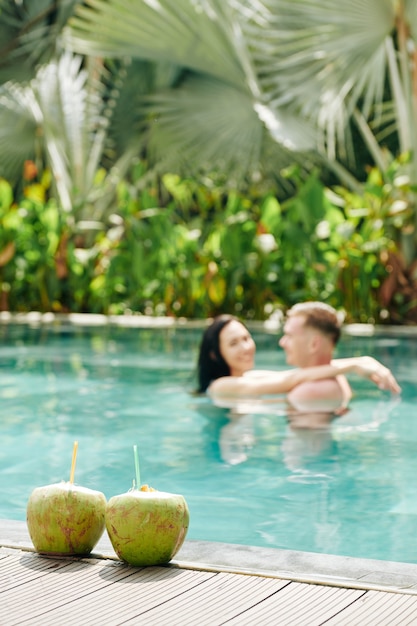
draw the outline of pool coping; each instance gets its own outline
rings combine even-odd
[[[186,540],[169,566],[195,570],[224,572],[283,579],[297,582],[356,589],[385,591],[410,595],[417,595],[417,565],[413,564],[297,551],[194,540]],[[0,548],[34,552],[34,548],[30,538],[26,523],[22,521],[0,519]],[[105,532],[90,556],[97,558],[119,560]]]
[[[0,310],[0,325],[11,323],[33,326],[52,326],[62,324],[67,324],[75,326],[98,327],[150,328],[158,329],[179,328],[187,328],[204,329],[211,319],[195,319],[167,317],[157,317],[138,314],[126,315],[110,315],[83,313],[59,313],[34,311],[26,313],[14,313]],[[417,325],[381,325],[352,323],[343,325],[342,333],[351,336],[372,336],[417,337]],[[248,320],[244,321],[250,328],[272,333],[276,333],[281,329],[283,316],[278,317],[263,321],[255,320]]]

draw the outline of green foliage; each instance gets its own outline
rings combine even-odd
[[[410,184],[409,177],[403,174],[403,166],[408,160],[408,155],[404,155],[393,162],[383,174],[376,168],[371,168],[362,194],[354,194],[343,188],[337,188],[338,202],[343,208],[346,216],[345,225],[341,231],[338,284],[339,300],[343,299],[346,309],[352,318],[360,322],[388,320],[394,323],[417,322],[417,283],[416,262],[413,263],[415,228],[415,207],[414,202],[416,187]]]
[[[409,226],[412,212],[405,200],[410,189],[393,171],[391,188],[376,169],[371,171],[363,194],[357,195],[343,188],[327,190],[314,172],[304,183],[297,167],[290,168],[284,173],[296,188],[293,196],[280,203],[273,191],[267,193],[251,188],[245,192],[228,190],[214,178],[200,181],[167,174],[160,179],[146,179],[146,164],[139,162],[134,165],[130,178],[119,183],[116,203],[106,222],[76,222],[72,213],[64,213],[47,194],[48,176],[27,186],[23,198],[17,202],[13,200],[11,186],[4,180],[0,180],[0,256],[1,308],[16,311],[65,311],[113,314],[133,313],[201,318],[228,311],[253,319],[265,319],[275,311],[304,300],[323,300],[346,310],[350,321],[367,322],[398,321],[398,305],[411,306],[407,297],[390,309],[386,287],[381,299],[381,290],[392,277],[388,270],[399,239]]]
[[[12,189],[6,181],[0,180],[0,301],[2,310],[9,308],[16,311],[41,310],[53,310],[58,302],[63,302],[63,285],[58,276],[56,264],[60,241],[64,227],[61,213],[55,201],[51,199],[45,202],[42,193],[39,199],[39,185],[34,185],[26,190],[26,196],[17,204],[12,204]]]

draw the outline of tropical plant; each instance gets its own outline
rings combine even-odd
[[[141,106],[148,114],[149,151],[156,161],[162,160],[166,171],[187,171],[216,170],[228,172],[232,188],[242,179],[262,176],[279,178],[281,184],[287,183],[280,175],[281,169],[298,158],[300,153],[314,148],[314,128],[289,108],[283,109],[272,120],[270,110],[264,104],[252,66],[253,60],[236,17],[238,12],[231,2],[180,0],[174,4],[169,2],[154,4],[142,2],[127,3],[123,0],[100,3],[94,6],[88,2],[78,6],[71,31],[67,31],[66,44],[83,54],[119,58],[125,55],[150,60],[156,63],[173,63],[184,70],[170,89],[159,90],[143,101]],[[266,131],[265,119],[275,126],[273,132]],[[301,162],[315,162],[311,152],[308,158],[305,153]],[[129,15],[129,27],[125,28],[127,11]],[[122,39],[118,34],[124,32]]]
[[[377,168],[385,183],[391,186],[390,174],[408,177],[408,193],[401,199],[407,203],[409,217],[398,230],[398,251],[390,251],[389,259],[395,258],[398,279],[405,272],[413,282],[415,275],[414,260],[417,256],[417,207],[415,190],[417,183],[417,65],[415,51],[417,44],[417,3],[413,0],[356,0],[346,3],[335,0],[257,0],[249,3],[243,0],[159,0],[158,4],[137,0],[85,0],[71,20],[67,43],[82,53],[117,57],[123,54],[160,61],[172,60],[189,71],[173,89],[149,99],[148,106],[155,124],[150,125],[150,144],[159,155],[202,168],[207,162],[234,173],[237,164],[247,172],[266,174],[268,169],[263,158],[268,143],[275,144],[274,158],[268,160],[272,167],[277,167],[278,146],[293,151],[294,161],[301,151],[310,156],[309,168],[320,160],[332,169],[342,183],[367,202],[370,198],[362,186],[366,174],[354,164],[365,159]],[[398,280],[392,280],[394,291],[400,287]],[[374,208],[365,205],[363,209],[373,212]],[[393,181],[394,194],[399,185]],[[129,13],[129,29],[125,25]]]
[[[249,197],[238,190],[230,191],[223,183],[206,185],[193,179],[181,179],[177,174],[165,174],[161,180],[149,178],[145,190],[142,184],[147,165],[138,161],[127,180],[118,183],[117,208],[100,231],[95,232],[88,246],[70,215],[59,210],[55,201],[46,199],[50,177],[44,174],[38,182],[34,164],[26,163],[25,197],[14,203],[11,185],[0,179],[0,308],[10,310],[76,311],[112,314],[134,313],[194,318],[205,317],[228,310],[250,319],[262,319],[301,300],[320,299],[347,310],[349,321],[395,321],[399,318],[412,320],[410,313],[397,298],[396,307],[387,307],[386,317],[380,317],[378,298],[381,289],[389,289],[387,273],[378,261],[380,256],[395,248],[396,226],[389,232],[379,214],[389,209],[389,202],[379,194],[375,173],[367,191],[375,207],[373,214],[366,215],[361,207],[362,198],[341,189],[339,197],[329,193],[314,172],[304,183],[296,168],[288,171],[298,192],[281,204],[272,192]]]
[[[51,57],[55,55],[58,39],[78,0],[18,0],[0,0],[0,84],[9,81],[19,82],[32,80],[39,66],[49,61]]]
[[[42,182],[30,185],[27,189],[27,197],[17,205],[13,201],[12,187],[5,181],[0,179],[0,310],[28,311],[33,310],[55,310],[55,303],[62,302],[64,297],[62,290],[63,282],[59,279],[63,277],[60,257],[62,236],[65,231],[65,218],[54,200],[45,201],[45,190],[49,184],[46,175]]]
[[[339,266],[338,288],[342,291],[346,309],[353,318],[362,321],[389,321],[393,323],[417,323],[417,259],[413,259],[415,218],[413,198],[417,191],[417,186],[410,185],[409,176],[400,176],[398,172],[404,168],[404,158],[393,162],[383,173],[376,167],[371,169],[361,194],[357,194],[341,187],[334,189],[339,196],[332,195],[347,217],[342,231],[346,236],[341,244],[337,262]],[[368,299],[368,307],[362,305]]]
[[[15,1],[0,0],[0,25],[14,26],[6,32],[1,69],[27,59],[26,78],[36,66],[36,76],[27,84],[4,83],[0,95],[0,175],[19,176],[26,158],[33,159],[41,172],[46,165],[52,173],[51,191],[67,211],[72,211],[85,240],[92,242],[90,264],[99,275],[96,253],[111,260],[118,257],[116,239],[107,242],[107,218],[117,208],[113,193],[132,159],[146,147],[146,156],[164,172],[224,173],[228,200],[218,202],[224,213],[220,219],[209,201],[206,208],[216,227],[210,236],[204,223],[200,260],[219,303],[247,307],[243,300],[260,271],[258,250],[253,247],[259,236],[273,234],[282,250],[305,236],[313,239],[313,249],[303,248],[308,264],[298,264],[289,247],[284,256],[283,285],[290,270],[297,279],[285,298],[302,295],[306,279],[312,290],[329,297],[333,290],[310,271],[336,259],[324,237],[318,236],[316,217],[328,212],[315,176],[308,178],[305,188],[284,172],[290,162],[298,161],[303,182],[317,164],[326,164],[348,190],[337,189],[342,210],[323,221],[355,219],[355,210],[363,213],[354,226],[355,241],[342,241],[343,279],[338,285],[353,297],[365,283],[358,275],[359,269],[371,278],[367,291],[378,289],[388,267],[391,276],[379,293],[391,316],[396,305],[413,312],[414,260],[416,256],[417,113],[415,100],[417,7],[414,0],[355,0],[344,4],[337,0],[172,0],[89,0],[61,3],[59,11],[52,0]],[[279,179],[278,198],[285,183],[289,203],[268,200],[266,214],[277,230],[274,235],[260,218],[259,196],[264,197],[274,177]],[[39,57],[37,44],[49,23],[57,36],[74,8],[74,14],[56,53],[46,39]],[[148,224],[155,236],[162,221],[161,207],[174,225],[179,206],[158,202]],[[171,176],[163,193],[191,193],[182,176],[177,185]],[[218,253],[230,248],[232,240],[242,257],[219,264]],[[142,201],[150,179],[148,173],[132,192]],[[232,191],[240,186],[249,198],[250,212],[241,196],[234,205]],[[375,163],[368,180],[356,164],[365,160]],[[61,56],[62,45],[86,56],[83,60],[67,51]],[[362,253],[369,261],[364,269],[355,265]],[[185,257],[190,263],[195,251],[191,242]],[[374,255],[370,261],[366,255],[374,236]],[[104,279],[96,279],[93,292],[98,294]],[[123,245],[128,240],[129,222],[126,217]],[[257,197],[252,184],[261,182]],[[131,231],[133,246],[137,222]],[[269,294],[270,282],[261,286]],[[385,256],[379,249],[385,240]],[[316,192],[307,194],[309,184]]]
[[[65,212],[70,212],[85,204],[92,189],[97,172],[103,147],[105,122],[102,99],[97,88],[94,94],[88,94],[86,87],[88,72],[82,68],[82,58],[65,52],[59,59],[50,62],[39,69],[35,78],[28,84],[9,82],[0,88],[0,105],[3,124],[0,133],[0,165],[2,175],[12,181],[16,181],[21,177],[24,160],[33,159],[39,171],[49,167],[52,173],[52,183],[55,187],[55,194]],[[99,74],[101,67],[96,63],[90,71]]]
[[[38,172],[49,171],[51,175],[49,195],[57,199],[60,206],[71,218],[89,241],[94,231],[105,229],[106,215],[114,209],[117,184],[131,167],[132,158],[143,148],[144,135],[141,131],[139,108],[134,106],[143,92],[149,93],[156,82],[163,85],[175,79],[175,73],[147,62],[111,61],[104,63],[102,59],[90,57],[86,59],[67,50],[57,55],[39,68],[34,78],[26,83],[8,82],[0,87],[0,175],[11,182],[17,189],[18,196],[22,191],[24,163],[32,160]]]

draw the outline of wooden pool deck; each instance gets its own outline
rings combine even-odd
[[[106,536],[99,542],[96,552],[87,558],[67,558],[43,557],[34,552],[24,523],[0,520],[0,626],[23,624],[49,626],[142,624],[159,626],[242,625],[316,626],[320,625],[375,626],[417,625],[417,566],[312,554],[203,542],[186,542],[175,560],[169,566],[141,568],[130,567],[117,559]]]

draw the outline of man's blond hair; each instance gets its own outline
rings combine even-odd
[[[343,321],[343,316],[339,314],[334,308],[327,304],[320,302],[305,302],[296,304],[287,311],[287,318],[294,317],[299,315],[305,317],[305,326],[316,329],[326,336],[332,341],[333,345],[336,345],[340,338]]]

